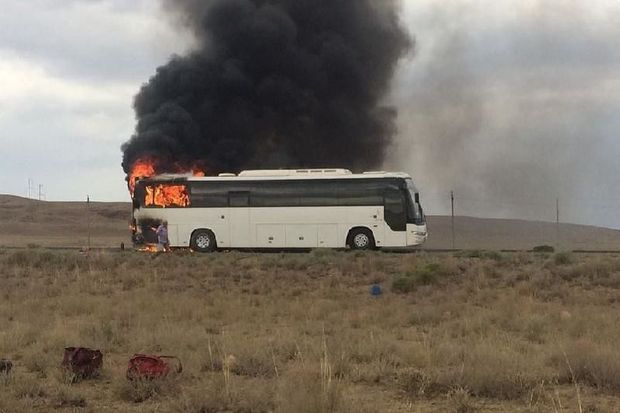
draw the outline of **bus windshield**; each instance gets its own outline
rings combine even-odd
[[[419,197],[417,188],[415,187],[412,179],[406,179],[408,196],[408,218],[411,223],[420,224],[425,224],[425,218],[423,210],[419,202]],[[418,197],[415,196],[418,195]]]

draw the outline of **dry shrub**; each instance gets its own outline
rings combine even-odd
[[[263,377],[270,378],[276,376],[277,366],[271,354],[265,351],[257,351],[250,354],[246,353],[236,357],[236,360],[234,364],[231,368],[232,373],[240,376],[255,377]]]
[[[168,378],[146,379],[141,379],[130,381],[123,378],[118,380],[116,384],[116,393],[121,400],[134,403],[141,403],[151,399],[159,399],[177,394],[180,388],[178,378],[174,377],[166,377]]]
[[[424,303],[417,306],[415,310],[409,315],[408,319],[408,323],[413,326],[421,326],[428,327],[437,326],[443,321],[444,315],[438,306],[433,304],[428,304]]]
[[[53,396],[52,401],[53,406],[58,409],[63,408],[81,408],[86,407],[87,403],[85,397],[81,394],[72,389],[61,389]]]
[[[452,390],[448,393],[448,399],[450,403],[452,413],[474,413],[478,410],[473,401],[468,390],[461,388],[457,388]]]
[[[336,380],[325,381],[319,371],[300,365],[291,367],[281,379],[277,395],[277,407],[276,412],[281,413],[288,413],[292,412],[301,413],[334,413],[348,410],[344,403],[341,383]]]
[[[553,361],[559,371],[559,381],[565,383],[572,383],[573,379],[573,375],[578,384],[587,385],[613,393],[620,391],[620,355],[617,346],[597,344],[587,339],[583,339],[576,342],[566,349],[565,353],[561,350],[553,356]]]
[[[13,382],[10,386],[16,398],[21,399],[36,399],[43,398],[47,397],[47,393],[40,380],[30,376],[24,376],[20,377],[15,377]]]
[[[541,257],[536,255],[521,251],[523,252],[518,252],[510,255],[510,261],[512,265],[519,266],[523,266],[528,265],[533,263],[535,259]],[[542,257],[546,257],[543,254]]]
[[[227,387],[222,376],[218,376],[199,383],[198,388],[183,391],[178,398],[170,403],[170,411],[176,413],[218,413],[222,412],[239,413],[269,413],[274,411],[274,391],[272,383],[262,380],[255,380],[236,382],[232,388]]]
[[[346,379],[358,383],[376,384],[381,383],[387,384],[391,383],[397,374],[398,370],[404,363],[401,355],[403,352],[392,338],[387,338],[375,333],[369,334],[357,334],[353,335],[343,334],[332,339],[329,348],[333,376],[341,380]]]
[[[616,288],[620,287],[619,279],[620,267],[618,260],[613,260],[597,257],[598,258],[586,260],[582,262],[573,262],[574,265],[557,268],[555,271],[561,278],[567,281],[580,280],[584,283],[595,285],[607,286]]]
[[[28,371],[35,374],[39,378],[43,378],[47,377],[50,371],[55,368],[58,369],[59,362],[55,365],[54,360],[51,359],[49,354],[42,352],[40,346],[35,346],[28,350],[24,355],[21,362]]]
[[[468,353],[464,362],[462,373],[454,370],[440,378],[441,381],[446,381],[454,387],[468,388],[475,396],[511,400],[520,398],[531,391],[538,381],[539,374],[532,369],[531,361],[516,352],[506,352],[491,346],[481,346]]]
[[[426,264],[406,273],[404,276],[399,276],[394,279],[392,286],[392,291],[403,293],[407,293],[415,291],[417,287],[433,285],[437,283],[442,278],[454,272],[455,270],[439,263],[426,263]]]
[[[382,384],[390,386],[394,380],[397,380],[399,369],[387,360],[376,360],[369,363],[360,365],[351,365],[349,373],[345,378],[349,379],[354,383],[365,383],[371,385]]]
[[[572,253],[568,252],[559,252],[561,253],[556,253],[553,258],[553,261],[555,265],[570,265],[575,263],[575,258]]]
[[[101,320],[97,320],[91,324],[86,325],[81,328],[79,332],[82,340],[90,345],[94,348],[118,348],[123,346],[126,342],[125,337],[126,333],[120,325],[118,321],[106,319]]]
[[[450,387],[436,380],[423,370],[415,369],[409,369],[400,372],[398,379],[401,389],[409,399],[426,398],[434,398],[441,395],[445,395],[449,392]]]
[[[476,258],[495,261],[499,262],[504,260],[504,256],[501,252],[492,250],[467,250],[462,252],[455,254],[456,257],[469,258]]]
[[[409,293],[415,291],[415,282],[412,277],[406,276],[400,276],[394,279],[392,286],[392,291],[400,293]]]
[[[294,342],[289,342],[284,336],[277,340],[267,338],[255,339],[250,342],[241,337],[234,336],[218,337],[214,340],[209,339],[206,346],[202,350],[202,355],[199,359],[200,370],[204,372],[221,372],[226,363],[232,374],[252,378],[272,378],[277,377],[281,368],[288,362],[298,357],[298,349]]]
[[[19,401],[13,400],[9,397],[5,397],[8,395],[4,392],[3,388],[0,399],[0,413],[14,413],[23,412],[25,413],[32,409],[26,408],[24,401]]]
[[[400,377],[401,387],[411,397],[436,397],[440,395],[446,395],[453,389],[467,389],[472,396],[506,400],[515,400],[531,393],[532,389],[540,382],[541,377],[545,377],[545,373],[532,368],[532,360],[516,351],[511,351],[498,343],[491,344],[485,343],[473,343],[460,349],[446,347],[443,354],[439,353],[435,356],[442,359],[444,365],[439,365],[430,370],[412,370]]]

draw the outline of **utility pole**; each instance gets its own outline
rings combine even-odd
[[[452,248],[454,251],[455,247],[455,202],[454,191],[450,191],[451,201],[451,232]]]
[[[90,251],[91,247],[91,232],[90,213],[90,198],[88,194],[87,196],[87,201],[86,199],[87,207],[87,225],[88,231],[87,246],[87,250]]]
[[[559,251],[560,245],[560,215],[559,202],[559,198],[556,198],[556,247]]]
[[[42,199],[42,192],[43,186],[44,185],[40,184],[38,186],[38,200],[41,201]]]
[[[29,199],[32,198],[33,184],[33,180],[30,178],[28,178],[28,185],[27,196]]]

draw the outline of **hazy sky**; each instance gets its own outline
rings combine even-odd
[[[556,196],[561,199],[562,215],[565,221],[620,227],[620,200],[619,187],[620,123],[620,2],[610,0],[466,1],[406,0],[402,18],[418,42],[415,55],[402,62],[390,100],[400,108],[400,134],[386,167],[408,171],[416,177],[429,213],[447,213],[449,190],[457,191],[457,212],[473,215],[554,220]],[[28,178],[43,186],[48,200],[79,200],[89,194],[96,200],[128,200],[122,169],[120,146],[132,134],[134,123],[131,101],[138,89],[172,53],[182,53],[191,47],[191,38],[160,11],[157,0],[2,0],[0,11],[0,140],[3,158],[0,168],[0,193],[26,195]]]

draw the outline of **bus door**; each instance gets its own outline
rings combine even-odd
[[[229,210],[228,217],[230,232],[230,246],[234,248],[246,248],[253,247],[253,234],[251,233],[250,218],[250,205],[249,203],[250,193],[245,191],[243,192],[229,192]]]
[[[385,233],[384,246],[405,246],[407,233],[406,230],[407,219],[406,208],[406,200],[403,192],[396,189],[390,189],[385,192],[384,197],[384,209]]]

